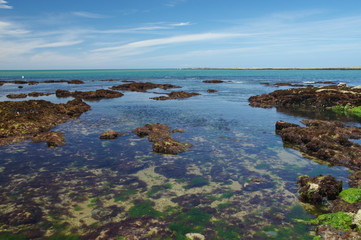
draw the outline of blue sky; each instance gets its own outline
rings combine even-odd
[[[314,67],[361,66],[361,0],[336,1],[332,0],[305,0],[301,1],[259,0],[250,1],[238,0],[107,0],[99,1],[83,0],[0,0],[0,69],[81,69],[92,68],[103,69],[126,68],[173,68],[196,67]]]

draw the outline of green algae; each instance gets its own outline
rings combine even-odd
[[[4,234],[0,234],[0,240],[25,240],[27,239],[26,236],[25,236],[21,234],[17,234],[3,233]]]
[[[147,196],[150,198],[153,198],[155,194],[156,195],[159,192],[163,190],[170,189],[172,188],[172,184],[168,183],[167,184],[161,185],[156,185],[152,186],[152,188],[147,192]]]
[[[134,195],[137,191],[133,189],[128,189],[126,190],[120,191],[120,193],[115,196],[114,197],[114,201],[116,202],[125,201],[129,200],[130,196]]]
[[[361,106],[353,107],[353,108],[348,104],[344,106],[337,105],[332,107],[331,110],[337,113],[342,114],[349,115],[353,115],[359,117],[361,117]]]
[[[315,219],[310,221],[312,223],[314,223],[320,225],[328,225],[334,228],[342,230],[349,230],[351,229],[352,221],[353,220],[351,216],[345,212],[338,212],[334,213],[331,213],[323,214],[319,216]]]
[[[262,237],[266,239],[289,240],[287,239],[304,240],[309,240],[313,239],[309,232],[308,225],[303,223],[296,223],[289,226],[270,225],[262,228],[262,231],[257,232],[256,236],[258,237]]]
[[[204,211],[204,210],[197,208],[193,208],[188,211],[177,216],[175,221],[169,225],[169,229],[175,233],[176,237],[177,240],[186,240],[185,234],[192,232],[204,233],[203,232],[205,227],[209,222],[212,216]]]
[[[155,209],[154,208],[154,203],[150,201],[146,201],[136,204],[130,208],[128,212],[129,216],[137,218],[140,217],[148,216],[157,218],[162,216],[163,214]]]
[[[239,227],[227,225],[226,221],[222,220],[214,221],[215,229],[219,238],[223,240],[228,240],[241,239],[242,230]]]
[[[78,240],[80,236],[78,235],[64,235],[60,234],[58,235],[54,235],[48,238],[48,240]]]
[[[354,188],[351,188],[344,190],[339,194],[343,200],[347,202],[352,204],[354,203],[361,202],[361,189]]]
[[[204,186],[209,185],[209,181],[207,179],[200,177],[194,177],[196,178],[192,178],[186,187],[187,189],[191,188],[200,187]]]

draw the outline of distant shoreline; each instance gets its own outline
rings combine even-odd
[[[276,68],[200,68],[184,68],[182,69],[189,70],[361,70],[361,66],[356,66],[358,67],[304,67],[306,68],[300,67],[294,67]]]

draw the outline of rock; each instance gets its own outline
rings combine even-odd
[[[4,101],[6,102],[0,102],[1,115],[0,113],[0,146],[14,143],[26,140],[31,138],[37,134],[46,132],[56,126],[69,120],[77,118],[84,112],[90,110],[90,106],[80,100],[75,99],[64,104],[55,104],[47,101],[41,100],[20,101],[14,102]]]
[[[125,136],[125,134],[123,133],[117,132],[113,130],[110,130],[105,132],[101,134],[100,134],[99,138],[102,139],[115,139],[119,136]]]
[[[98,100],[106,98],[116,98],[121,97],[125,94],[120,93],[120,92],[102,89],[99,89],[101,90],[82,92],[83,91],[78,91],[72,92],[65,90],[57,90],[56,92],[56,96],[59,97],[72,97],[87,100]]]
[[[326,176],[321,175],[314,177],[305,176],[301,176],[297,182],[299,189],[298,191],[300,195],[299,197],[302,202],[314,204],[319,205],[323,203],[327,200],[335,200],[339,194],[342,190],[342,181],[337,181],[333,176],[329,175]]]
[[[350,87],[331,85],[330,86],[301,88],[295,89],[295,88],[283,90],[279,90],[266,94],[253,96],[248,99],[251,106],[256,107],[268,108],[275,107],[278,109],[288,108],[289,109],[297,109],[302,108],[310,110],[317,110],[330,108],[336,106],[344,106],[348,104],[350,107],[354,107],[358,106],[361,100],[361,89],[357,89]]]
[[[84,81],[80,80],[72,80],[67,82],[69,84],[84,84]]]
[[[205,80],[201,82],[205,83],[224,83],[224,81],[220,80]]]
[[[167,100],[176,99],[185,98],[189,98],[193,96],[200,95],[199,93],[190,93],[182,91],[177,91],[179,92],[172,92],[167,94],[168,96],[169,97],[164,96],[156,97],[151,98],[151,99],[158,100]]]
[[[351,173],[348,177],[350,179],[349,184],[351,187],[356,188],[361,188],[361,171],[355,171]]]
[[[50,147],[57,147],[62,146],[66,144],[64,137],[64,134],[60,132],[56,132],[50,131],[52,132],[40,133],[37,134],[32,137],[32,141],[36,143],[42,142],[46,142],[49,148]]]
[[[165,90],[173,88],[181,88],[181,87],[169,84],[156,84],[148,82],[143,83],[141,82],[131,82],[129,83],[111,87],[111,89],[116,90],[134,91],[139,92],[145,92],[151,89],[159,88]]]
[[[134,129],[133,132],[137,134],[139,137],[143,137],[148,136],[148,140],[153,143],[153,151],[157,153],[168,154],[177,154],[188,150],[192,145],[188,143],[182,143],[172,138],[170,128],[166,125],[158,123],[154,124],[146,124],[145,126]]]
[[[213,93],[218,92],[218,90],[212,89],[208,89],[207,92],[209,93]]]
[[[334,121],[308,120],[304,120],[300,122],[306,125],[306,127],[301,127],[295,124],[278,121],[276,124],[276,133],[281,136],[284,143],[309,155],[332,164],[344,166],[354,169],[361,169],[361,158],[358,157],[361,155],[361,145],[351,141],[348,139],[357,139],[361,138],[361,128],[345,126],[343,123]]]
[[[7,98],[14,99],[25,98],[28,96],[25,94],[10,94],[6,95]]]
[[[348,85],[345,83],[340,83],[336,85],[339,87],[346,87]]]
[[[187,238],[191,240],[204,240],[206,239],[205,236],[199,233],[188,233],[186,234],[186,238]]]
[[[27,95],[30,97],[34,97],[47,96],[55,94],[53,93],[44,93],[36,92],[32,92]]]

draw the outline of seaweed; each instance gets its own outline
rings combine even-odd
[[[334,213],[331,213],[323,214],[319,216],[315,219],[309,222],[314,223],[320,225],[328,225],[336,229],[347,230],[351,230],[352,220],[353,220],[351,216],[348,213],[344,212],[338,212]]]
[[[147,216],[158,218],[162,216],[163,214],[152,207],[154,207],[154,203],[150,201],[143,201],[145,202],[138,203],[131,207],[128,212],[129,216],[132,217],[137,218]]]
[[[348,188],[350,189],[343,190],[339,195],[342,199],[343,200],[347,202],[352,204],[354,203],[361,202],[361,189],[355,188]]]

